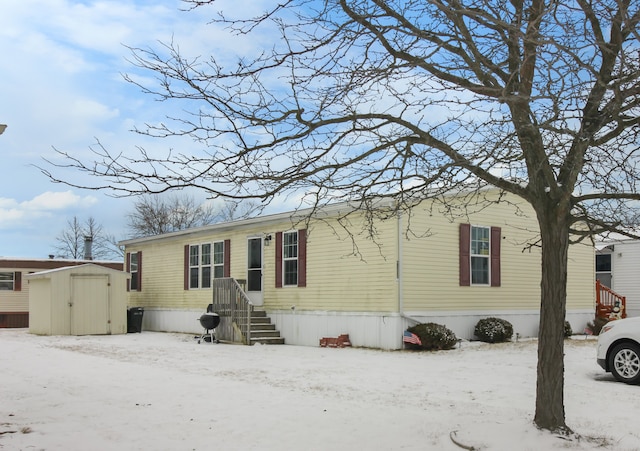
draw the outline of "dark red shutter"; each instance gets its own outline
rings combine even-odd
[[[142,291],[141,282],[142,276],[141,278],[142,268],[142,251],[138,251],[137,254],[138,265],[137,274],[137,291]]]
[[[460,286],[471,286],[470,260],[470,234],[471,228],[470,224],[460,224],[459,239],[459,282]]]
[[[14,275],[14,291],[21,291],[22,289],[22,273],[20,272],[15,272]]]
[[[491,287],[497,287],[501,286],[501,265],[500,261],[501,245],[501,227],[491,227],[490,261],[491,281]]]
[[[298,287],[306,287],[306,268],[307,254],[306,250],[307,238],[307,229],[303,229],[298,231]]]
[[[189,290],[189,252],[190,250],[189,245],[185,245],[184,248],[184,290]]]
[[[276,245],[275,254],[275,288],[281,288],[283,284],[282,277],[282,261],[283,257],[282,252],[282,232],[277,232],[276,234],[275,247]]]
[[[224,251],[223,262],[223,277],[230,277],[230,259],[231,255],[230,250],[230,240],[228,239],[224,241],[224,246],[223,253]]]
[[[125,268],[127,273],[131,272],[130,271],[130,258],[131,254],[130,253],[126,253],[125,264],[126,268]],[[127,285],[126,287],[127,291],[130,291],[130,286],[131,282],[130,279],[127,279]]]

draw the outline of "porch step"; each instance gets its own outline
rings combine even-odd
[[[266,311],[258,310],[253,310],[251,318],[251,335],[250,344],[252,345],[257,343],[264,344],[284,344],[285,340],[280,334],[275,325],[271,323],[271,319],[267,316]]]
[[[285,344],[285,339],[281,337],[252,337],[250,341],[252,345],[257,343],[269,345],[280,345]]]

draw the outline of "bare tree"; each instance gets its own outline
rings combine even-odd
[[[639,130],[640,76],[639,2],[628,0],[578,0],[567,2],[536,0],[284,0],[259,17],[219,16],[215,19],[237,33],[238,37],[277,30],[280,35],[255,58],[241,57],[235,64],[185,55],[173,41],[154,48],[131,48],[133,61],[137,68],[155,73],[157,83],[138,82],[134,74],[126,78],[157,98],[191,106],[189,115],[168,117],[166,123],[144,127],[137,132],[158,137],[189,135],[204,147],[201,153],[185,155],[170,152],[161,158],[142,149],[139,155],[113,154],[98,144],[93,150],[96,162],[84,162],[66,152],[58,152],[67,159],[56,166],[73,167],[107,180],[87,188],[109,188],[124,195],[192,186],[216,196],[270,200],[284,193],[305,193],[304,201],[316,204],[340,199],[361,200],[363,207],[375,196],[395,196],[401,209],[417,198],[469,191],[490,184],[529,202],[537,214],[542,252],[542,273],[535,423],[540,428],[568,432],[564,409],[563,328],[566,310],[567,260],[569,242],[603,231],[628,232],[637,223]],[[185,0],[194,8],[210,4],[214,0]],[[52,180],[61,181],[47,169],[43,170]]]
[[[149,195],[138,198],[134,203],[134,210],[128,216],[128,226],[133,236],[147,236],[161,234],[209,224],[215,221],[216,217],[215,209],[209,204],[198,204],[193,196],[183,194],[166,196],[158,195]]]
[[[85,256],[85,240],[89,239],[91,242],[91,253],[92,259],[101,260],[120,259],[123,254],[120,248],[116,245],[116,241],[113,236],[107,234],[99,223],[92,216],[82,222],[75,216],[67,222],[67,226],[56,238],[56,246],[55,244],[56,255],[61,258],[78,259],[83,259]]]
[[[258,214],[262,211],[262,206],[252,199],[246,199],[239,201],[235,201],[227,199],[217,211],[217,221],[222,222],[228,222],[236,220],[245,219],[252,217]]]
[[[152,194],[140,197],[134,203],[134,211],[128,214],[128,227],[132,235],[137,237],[157,235],[211,224],[216,222],[227,221],[248,217],[257,209],[255,203],[248,200],[242,201],[225,200],[220,208],[211,203],[198,203],[193,196],[184,194],[165,196],[158,194]]]

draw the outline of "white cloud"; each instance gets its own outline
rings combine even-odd
[[[71,191],[66,191],[64,192],[45,192],[33,198],[32,200],[24,202],[21,205],[30,210],[39,210],[52,211],[61,210],[72,207],[88,207],[96,203],[97,199],[92,196],[86,196],[82,197],[75,194]]]
[[[0,229],[7,229],[26,226],[31,222],[40,219],[52,216],[53,214],[76,208],[86,209],[94,205],[99,201],[95,196],[79,196],[71,191],[57,192],[48,191],[38,195],[32,199],[20,202],[15,199],[7,198],[0,198]]]

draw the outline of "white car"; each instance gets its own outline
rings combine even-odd
[[[640,317],[636,317],[611,321],[603,326],[598,337],[597,348],[597,363],[606,371],[612,373],[615,378],[619,381],[631,384],[640,384]]]

